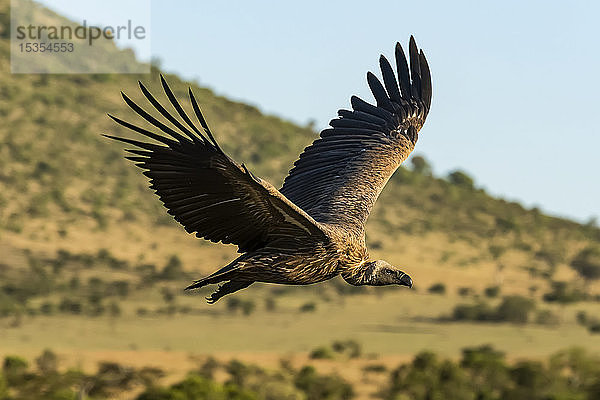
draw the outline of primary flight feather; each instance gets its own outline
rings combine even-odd
[[[384,83],[371,73],[367,73],[367,81],[377,103],[372,105],[355,96],[351,98],[352,110],[339,110],[339,115],[300,156],[279,190],[227,156],[220,148],[203,116],[191,89],[189,96],[196,122],[184,110],[162,76],[161,84],[172,107],[170,112],[139,82],[140,89],[151,105],[166,121],[158,120],[122,93],[123,99],[138,115],[159,130],[160,134],[109,115],[116,123],[161,143],[157,144],[108,135],[104,136],[136,146],[127,157],[143,169],[151,185],[171,215],[190,233],[210,241],[237,244],[240,256],[214,273],[193,283],[188,289],[224,282],[207,300],[211,304],[224,296],[258,282],[304,285],[323,281],[339,275],[350,284],[377,286],[395,284],[412,287],[412,280],[406,273],[382,260],[370,261],[365,242],[365,223],[378,196],[392,174],[413,150],[430,108],[432,91],[430,71],[425,56],[411,36],[409,44],[409,63],[400,44],[395,47],[396,72],[383,55],[379,61]]]

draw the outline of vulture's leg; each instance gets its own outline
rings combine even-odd
[[[242,289],[246,288],[251,285],[254,281],[228,281],[219,287],[211,296],[206,298],[207,302],[210,304],[214,303],[224,296],[235,292]]]

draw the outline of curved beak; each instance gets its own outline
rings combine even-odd
[[[412,288],[413,284],[413,282],[411,278],[408,274],[405,274],[401,277],[399,285],[408,286],[406,287]]]

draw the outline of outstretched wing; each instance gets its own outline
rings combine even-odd
[[[351,98],[352,111],[339,110],[339,118],[330,121],[331,128],[322,131],[319,138],[306,148],[294,165],[280,190],[287,198],[319,222],[340,225],[358,232],[363,232],[366,220],[379,194],[392,174],[413,150],[420,130],[424,123],[431,104],[432,88],[429,68],[423,52],[418,50],[412,35],[409,44],[410,67],[401,46],[398,42],[395,49],[396,64],[399,83],[390,64],[384,56],[380,56],[380,65],[383,77],[383,84],[371,73],[367,73],[367,81],[377,103],[376,107],[355,96]]]
[[[280,246],[282,241],[291,246],[296,242],[311,236],[311,240],[323,240],[325,236],[315,221],[292,203],[267,182],[250,173],[244,165],[238,165],[221,150],[208,127],[190,88],[189,97],[195,114],[202,128],[193,123],[179,103],[161,75],[162,86],[172,106],[181,119],[177,119],[158,102],[140,81],[139,85],[143,94],[151,104],[170,124],[159,121],[122,93],[123,99],[135,112],[163,134],[158,134],[109,115],[116,123],[163,144],[150,143],[114,136],[106,136],[138,147],[127,151],[133,155],[126,157],[145,170],[144,174],[150,178],[151,187],[161,199],[170,214],[183,225],[187,232],[214,242],[231,243],[236,244],[241,252],[251,251],[276,242]]]

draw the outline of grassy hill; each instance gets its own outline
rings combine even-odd
[[[146,179],[124,159],[121,146],[107,141],[98,134],[105,132],[128,135],[105,116],[107,112],[132,120],[132,115],[119,97],[120,89],[144,103],[136,86],[138,78],[159,93],[158,69],[153,67],[151,75],[10,75],[9,70],[9,48],[4,28],[0,51],[0,115],[4,122],[0,128],[2,147],[0,151],[0,228],[10,243],[21,243],[20,247],[39,247],[47,250],[110,247],[124,257],[145,246],[161,248],[170,238],[196,248],[201,245],[189,238],[171,221],[147,187]],[[420,239],[410,243],[416,253],[432,254],[447,267],[459,267],[503,257],[505,253],[516,253],[530,267],[545,268],[544,263],[559,266],[569,260],[585,244],[599,239],[598,229],[542,214],[536,209],[528,210],[517,204],[494,198],[473,187],[467,175],[456,174],[449,180],[429,176],[426,166],[420,166],[421,173],[404,168],[397,172],[384,192],[369,223],[369,239],[374,250],[394,249],[399,261],[410,266],[413,262],[412,256],[402,256],[407,237]],[[263,115],[256,107],[230,101],[192,83],[182,81],[176,76],[166,75],[176,94],[184,98],[187,86],[192,86],[218,139],[233,158],[248,165],[254,172],[278,185],[301,150],[313,140],[317,133],[276,117]],[[122,242],[122,232],[139,231],[139,238],[129,246]],[[432,246],[444,248],[434,252],[424,250]],[[155,230],[161,230],[161,241],[156,240]],[[3,1],[2,6],[6,12],[8,2]]]
[[[373,257],[386,259],[412,274],[416,289],[410,292],[381,288],[354,289],[337,281],[307,288],[278,288],[252,287],[233,300],[208,308],[198,296],[181,294],[180,288],[199,274],[207,273],[227,262],[236,253],[233,246],[215,245],[192,237],[174,222],[148,188],[147,179],[124,157],[123,147],[99,136],[103,133],[130,135],[105,116],[108,112],[127,120],[137,120],[120,98],[121,89],[141,104],[145,104],[136,84],[141,79],[156,95],[161,92],[156,66],[149,75],[10,75],[8,33],[8,0],[0,0],[0,247],[0,323],[15,328],[2,336],[6,343],[28,355],[43,345],[79,351],[135,351],[139,348],[180,351],[178,363],[188,351],[308,351],[316,345],[349,335],[364,340],[366,350],[383,354],[408,351],[398,345],[398,336],[413,343],[413,349],[432,348],[450,355],[473,342],[473,335],[512,351],[540,355],[574,343],[600,344],[576,323],[584,311],[594,318],[600,286],[594,279],[584,280],[572,266],[574,260],[593,255],[600,244],[600,229],[557,217],[488,195],[476,186],[466,172],[457,171],[446,177],[432,176],[426,160],[417,156],[396,172],[378,201],[368,223],[367,240]],[[278,186],[302,149],[318,135],[312,130],[260,112],[257,108],[220,97],[210,90],[167,73],[166,77],[175,93],[183,99],[191,86],[218,140],[231,157],[245,164],[255,173]],[[539,302],[547,300],[540,310],[557,313],[560,331],[535,326],[440,324],[439,317],[452,315],[454,305],[464,302],[502,308],[501,296],[518,294]],[[256,339],[251,343],[227,333],[243,330]],[[557,298],[578,301],[565,308],[551,301],[553,292]],[[215,328],[207,332],[187,331],[191,323]],[[109,314],[110,324],[94,318]],[[74,329],[68,336],[62,335],[66,325]],[[119,49],[104,50],[126,58]],[[256,313],[252,321],[237,316]],[[103,338],[109,334],[115,339],[109,344]],[[148,329],[158,333],[148,338]],[[284,331],[288,340],[279,340]]]
[[[119,98],[120,89],[143,104],[137,85],[138,78],[159,94],[158,69],[153,66],[151,75],[10,75],[7,21],[8,1],[2,1],[2,40],[0,44],[0,116],[4,122],[0,128],[0,230],[5,251],[24,249],[40,250],[50,253],[63,249],[74,252],[94,252],[105,247],[123,259],[164,260],[174,253],[180,254],[185,264],[205,272],[221,263],[231,251],[199,241],[188,235],[166,214],[147,186],[146,179],[124,158],[121,146],[101,138],[100,133],[129,134],[108,119],[105,113],[113,113],[127,120],[137,120]],[[600,240],[599,228],[545,215],[536,209],[525,209],[519,204],[494,198],[474,186],[468,175],[459,171],[444,179],[432,176],[424,160],[418,157],[412,168],[402,168],[394,175],[376,206],[368,225],[368,240],[375,256],[385,255],[418,276],[421,265],[439,271],[464,271],[476,266],[483,274],[498,270],[515,282],[527,275],[570,279],[576,277],[566,266],[581,249]],[[278,185],[301,150],[315,138],[316,133],[273,116],[264,115],[255,107],[230,101],[192,83],[184,82],[174,75],[166,75],[176,94],[184,98],[187,87],[192,86],[218,139],[233,158],[248,165],[252,171]],[[206,252],[223,254],[222,259],[206,260]],[[124,52],[115,48],[107,50],[119,55]],[[481,279],[484,284],[502,277]],[[433,279],[443,279],[437,272]]]

